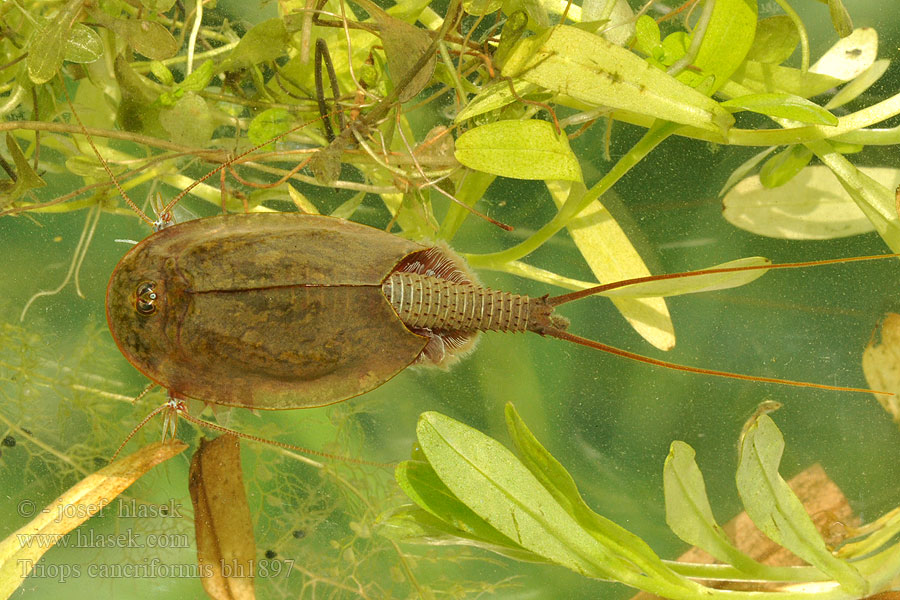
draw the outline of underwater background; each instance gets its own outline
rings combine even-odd
[[[217,421],[244,432],[387,464],[409,458],[419,413],[436,410],[506,442],[503,405],[511,401],[546,448],[571,472],[589,506],[646,540],[661,557],[673,559],[688,548],[666,527],[661,468],[673,440],[683,440],[695,448],[716,516],[723,523],[742,510],[734,485],[738,434],[760,401],[777,400],[785,406],[772,415],[787,440],[781,473],[787,478],[816,462],[823,466],[864,522],[878,517],[898,503],[900,431],[872,395],[800,389],[687,374],[644,365],[534,334],[484,334],[475,352],[450,370],[411,368],[369,394],[331,407],[275,412],[223,411]],[[36,292],[55,288],[64,278],[83,229],[97,215],[88,208],[78,212],[29,214],[0,218],[0,249],[6,257],[0,278],[0,433],[17,443],[0,446],[0,510],[3,538],[86,474],[104,465],[133,427],[165,398],[158,389],[131,405],[147,382],[119,353],[105,323],[104,299],[108,277],[129,246],[117,240],[141,240],[148,229],[134,217],[102,212],[79,274],[81,298],[71,283],[57,294],[36,299],[21,320],[22,309]],[[270,570],[257,578],[258,597],[477,597],[479,593],[501,598],[630,598],[633,590],[588,579],[559,567],[522,563],[475,549],[390,542],[379,533],[379,521],[404,500],[388,470],[340,463],[313,469],[269,447],[244,443],[244,473],[260,558]],[[886,312],[900,312],[900,271],[893,260],[768,273],[747,287],[669,299],[678,344],[664,354],[640,339],[605,298],[589,298],[560,309],[578,335],[673,362],[756,375],[862,387],[861,353]],[[730,173],[758,149],[729,147],[672,137],[617,183],[608,204],[655,274],[692,270],[747,256],[765,256],[778,263],[885,253],[887,248],[875,233],[827,241],[774,241],[736,229],[723,219],[718,193]],[[151,471],[100,515],[68,536],[73,547],[53,547],[13,597],[197,597],[204,592],[189,570],[196,563],[187,476],[190,451]],[[556,212],[542,183],[497,179],[477,208],[516,228],[510,233],[469,217],[452,244],[461,252],[491,252],[512,246],[545,223]],[[883,56],[894,59],[900,40],[900,8],[890,3],[847,0],[855,25],[877,27]],[[562,231],[526,261],[572,278],[592,278],[569,236]],[[599,125],[572,142],[590,185],[610,167],[603,158],[604,130]],[[810,30],[813,57],[831,45],[835,36],[820,6],[797,5]],[[562,293],[556,288],[484,271],[478,275],[489,286],[537,296]],[[896,147],[869,147],[851,159],[857,165],[897,167]],[[640,138],[641,129],[617,122],[609,151],[615,160]],[[353,218],[383,228],[390,218],[377,197],[369,196]],[[900,72],[895,65],[859,102],[871,103],[900,89]],[[352,195],[310,187],[302,191],[326,214]],[[59,169],[38,196],[46,200],[68,192],[81,180]],[[159,438],[156,420],[136,435],[126,452]],[[275,13],[246,15],[223,2],[218,7],[234,20],[267,18]],[[141,518],[136,507],[162,507],[171,513]],[[180,435],[194,444],[202,433],[183,422]],[[135,544],[98,543],[123,534]],[[129,577],[119,565],[141,565]],[[188,202],[188,210],[212,212]]]

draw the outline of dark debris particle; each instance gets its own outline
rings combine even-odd
[[[306,536],[306,532],[298,529],[293,531],[292,534],[295,539],[301,539],[305,537]]]
[[[2,442],[0,442],[1,445],[5,447],[14,447],[16,444],[16,439],[11,435],[7,435],[7,436],[3,438]]]
[[[265,557],[270,560],[275,558],[278,555],[275,551],[270,549],[265,552]]]

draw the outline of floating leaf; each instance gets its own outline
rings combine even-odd
[[[220,600],[243,600],[255,598],[254,585],[256,550],[251,516],[243,481],[239,440],[235,435],[227,434],[210,441],[202,440],[191,461],[189,476],[189,489],[193,507],[198,560],[203,587],[212,599]]]
[[[784,448],[783,436],[769,416],[763,415],[748,430],[741,445],[739,462],[736,477],[738,491],[748,515],[765,535],[835,579],[850,593],[863,596],[867,589],[866,582],[852,565],[833,556],[798,498],[778,473],[778,469]]]
[[[722,269],[740,269],[748,267],[763,267],[772,263],[764,257],[745,257],[704,269],[693,271],[689,277],[675,277],[627,285],[597,294],[609,297],[624,296],[637,298],[666,297],[728,289],[745,285],[763,276],[768,270],[763,268],[751,270],[720,273],[705,273]]]
[[[894,397],[883,394],[873,394],[887,412],[891,414],[895,422],[900,423],[900,315],[893,313],[888,313],[880,325],[880,343],[875,338],[874,334],[865,348],[862,358],[862,369],[869,387],[873,389],[895,393]]]
[[[777,15],[758,20],[755,38],[746,58],[760,63],[779,64],[785,61],[795,50],[800,40],[800,35],[794,22],[788,15]]]
[[[783,185],[789,181],[807,166],[812,159],[813,153],[803,145],[792,145],[771,157],[765,162],[760,170],[759,177],[760,181],[764,187],[773,188]]]
[[[567,224],[567,230],[599,283],[610,283],[630,278],[649,276],[650,272],[634,245],[606,207],[599,201],[595,201]],[[634,329],[651,344],[665,352],[675,346],[675,334],[668,307],[662,298],[615,297],[611,301]],[[558,209],[567,201],[579,201],[572,195],[584,196],[585,185],[579,182],[549,181],[545,182]]]
[[[724,108],[739,108],[773,117],[786,118],[804,123],[836,126],[839,120],[826,109],[802,97],[784,93],[765,93],[737,97],[721,103]]]
[[[513,49],[503,69],[503,76],[517,77],[595,107],[607,106],[699,128],[719,134],[731,126],[733,118],[713,100],[652,66],[627,49],[612,44],[601,37],[573,27],[559,25],[540,35],[520,40]]]
[[[99,511],[154,466],[182,452],[187,446],[183,442],[174,441],[167,443],[153,443],[87,476],[38,513],[32,521],[11,534],[0,543],[0,598],[8,598],[22,583],[33,567],[54,543],[48,543],[62,538]]]
[[[457,139],[455,155],[460,164],[476,170],[517,179],[581,181],[581,171],[578,162],[570,148],[565,134],[558,134],[552,124],[545,121],[532,119],[496,121],[467,131]]]
[[[755,234],[782,239],[832,239],[870,232],[874,229],[873,225],[837,180],[831,170],[823,166],[814,166],[806,168],[784,185],[774,189],[764,188],[758,176],[747,177],[727,193],[723,201],[723,216],[735,226]],[[862,168],[864,173],[888,187],[893,188],[900,184],[900,170],[885,168]]]
[[[99,59],[102,54],[102,42],[98,34],[90,28],[80,23],[76,23],[72,28],[67,39],[64,52],[64,59],[71,62],[78,63],[90,63]]]
[[[848,81],[857,77],[867,69],[871,67],[877,57],[878,45],[878,35],[876,30],[872,28],[862,28],[854,31],[850,36],[842,38],[823,55],[809,70],[813,73],[827,75],[843,81]]]

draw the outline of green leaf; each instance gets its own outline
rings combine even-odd
[[[715,519],[707,495],[704,479],[695,461],[695,452],[689,445],[676,440],[671,445],[664,467],[663,476],[666,511],[666,522],[675,534],[688,544],[699,547],[721,561],[749,573],[757,571],[760,566],[757,562],[736,548],[727,537]]]
[[[666,297],[728,289],[748,284],[765,274],[768,269],[741,270],[723,273],[706,273],[710,271],[725,269],[741,269],[747,267],[760,267],[770,265],[771,261],[763,257],[745,257],[696,271],[691,271],[689,276],[636,283],[598,293],[600,295],[609,297],[624,296],[637,298],[656,297]]]
[[[253,65],[274,60],[285,54],[289,48],[290,36],[285,24],[284,19],[276,17],[257,24],[247,31],[234,48],[223,66],[224,70],[243,68]]]
[[[897,211],[895,190],[888,188],[867,175],[850,162],[827,140],[814,140],[806,143],[822,163],[832,170],[844,189],[872,223],[876,231],[894,252],[900,252],[900,221]]]
[[[98,34],[90,28],[80,23],[76,23],[69,33],[64,52],[64,58],[71,62],[84,64],[93,62],[99,59],[102,54],[102,42]]]
[[[160,95],[158,99],[159,104],[166,107],[171,107],[188,92],[201,92],[208,86],[215,73],[215,66],[212,60],[207,60],[191,73],[180,83],[176,84],[173,89]]]
[[[456,535],[487,542],[494,546],[522,550],[520,546],[508,537],[501,534],[456,497],[439,478],[429,463],[418,461],[406,461],[399,464],[395,470],[395,478],[406,495],[421,508],[442,522]]]
[[[662,72],[628,50],[612,44],[601,37],[573,27],[561,25],[548,30],[545,34],[520,40],[513,49],[503,69],[503,76],[518,77],[594,107],[607,106],[699,128],[720,135],[733,124],[733,118],[712,99]]]
[[[351,197],[351,198],[340,205],[331,212],[331,216],[343,219],[350,219],[363,201],[366,195],[366,191],[361,191]]]
[[[166,86],[173,86],[175,83],[174,77],[172,73],[165,64],[159,61],[151,61],[149,65],[151,73],[156,77],[159,82]]]
[[[107,25],[116,33],[125,38],[127,42],[135,51],[152,60],[164,60],[172,57],[178,52],[178,43],[169,31],[158,22],[140,19],[105,19]],[[100,11],[94,11],[95,15]]]
[[[691,68],[682,70],[677,76],[678,80],[696,89],[702,85],[707,93],[712,94],[727,82],[745,60],[747,54],[753,43],[757,24],[757,2],[744,0],[716,0],[714,7],[699,48],[690,61]]]
[[[4,186],[0,188],[0,208],[5,207],[22,197],[24,193],[31,189],[46,186],[45,182],[33,169],[12,134],[7,132],[6,137],[7,147],[16,167],[16,179],[15,183],[3,182]]]
[[[833,556],[798,498],[778,473],[778,469],[784,448],[783,436],[769,416],[763,414],[747,431],[740,448],[740,456],[736,477],[738,491],[748,516],[767,537],[784,547],[838,581],[848,592],[861,596],[866,594],[868,586],[865,580],[849,563]]]
[[[828,0],[828,4],[831,20],[835,30],[842,39],[848,36],[853,32],[853,23],[848,11],[841,0]]]
[[[838,125],[838,119],[826,109],[802,97],[784,93],[765,93],[746,95],[723,102],[722,107],[743,109],[773,117],[792,119],[804,123],[834,126]]]
[[[502,7],[503,1],[501,0],[463,0],[462,4],[464,11],[468,14],[476,16],[481,16],[488,15],[497,11]]]
[[[641,538],[593,511],[584,501],[571,475],[542,445],[523,422],[512,404],[507,402],[505,409],[507,428],[523,463],[541,484],[572,517],[586,530],[614,553],[627,559],[646,572],[680,583],[687,583],[669,569],[652,549]]]
[[[648,15],[641,15],[635,24],[635,38],[636,48],[645,54],[653,56],[661,44],[661,36],[659,27],[655,20]]]
[[[171,9],[175,5],[175,0],[141,0],[141,4],[146,8],[151,11],[163,13]]]
[[[802,145],[792,145],[771,157],[765,162],[760,170],[759,178],[763,186],[773,188],[783,185],[789,181],[806,167],[812,158],[813,154],[809,149]]]
[[[774,93],[778,92],[790,94],[805,98],[815,96],[839,85],[843,80],[827,74],[822,74],[811,71],[804,72],[799,69],[747,60],[732,76],[732,80],[744,88],[761,93]]]
[[[759,20],[753,44],[748,52],[746,59],[762,63],[779,64],[789,58],[796,48],[800,40],[800,35],[794,22],[788,15],[776,15]]]
[[[83,0],[70,0],[59,12],[53,20],[47,23],[42,22],[37,24],[32,34],[28,48],[27,67],[29,78],[34,84],[43,84],[50,80],[57,72],[62,65],[66,48],[64,41],[69,40],[69,32],[83,4]]]
[[[465,425],[438,413],[428,412],[421,415],[417,428],[417,437],[424,452],[438,476],[453,494],[498,531],[523,547],[547,559],[585,575],[630,580],[641,575],[635,566],[610,553],[591,535],[580,526],[512,453],[496,441]]]
[[[581,181],[581,171],[578,162],[570,148],[565,134],[558,134],[551,123],[533,119],[528,120],[509,120],[490,123],[470,130],[461,135],[456,141],[455,156],[460,163],[472,169],[511,178],[539,180],[550,179]]]
[[[503,107],[515,102],[519,99],[540,89],[539,86],[517,78],[503,78],[483,86],[480,90],[456,116],[454,122],[459,123],[477,116]]]
[[[626,279],[649,276],[651,272],[627,235],[600,200],[592,203],[567,224],[567,230],[599,283],[610,283]],[[636,331],[650,343],[661,350],[669,350],[676,344],[674,328],[665,300],[657,297],[648,298],[616,297],[611,300],[623,316]],[[587,190],[581,182],[547,181],[546,185],[558,209],[568,201],[578,202]],[[607,197],[611,202],[612,198],[608,193]]]
[[[253,144],[258,146],[266,143],[278,136],[289,131],[293,123],[291,115],[285,108],[271,108],[265,110],[254,117],[249,126],[248,131],[248,137]]]
[[[159,116],[161,124],[169,134],[173,142],[189,146],[204,146],[211,138],[215,127],[215,123],[206,101],[201,97],[192,92],[188,92],[176,102],[172,108],[161,111]]]

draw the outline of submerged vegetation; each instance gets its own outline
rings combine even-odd
[[[413,239],[450,243],[489,283],[538,295],[671,271],[766,264],[759,252],[785,263],[900,251],[894,159],[900,101],[888,57],[879,56],[879,29],[854,27],[840,0],[805,7],[817,22],[830,16],[833,29],[813,35],[786,0],[762,15],[755,1],[722,0],[629,7],[625,1],[541,2],[451,0],[447,5],[404,1],[389,7],[365,0],[273,3],[254,18],[211,3],[163,0],[10,2],[1,5],[0,128],[3,132],[0,235],[9,260],[0,284],[0,480],[6,537],[78,482],[98,473],[135,424],[165,399],[158,389],[131,403],[147,383],[119,355],[102,322],[105,283],[118,258],[151,230],[123,200],[92,146],[151,223],[171,210],[176,222],[226,211],[304,211],[361,221]],[[256,588],[260,597],[462,597],[522,587],[588,596],[626,594],[596,580],[609,579],[676,599],[712,594],[692,578],[720,577],[773,583],[824,582],[816,598],[856,598],[890,588],[898,574],[895,519],[888,517],[850,546],[828,548],[778,474],[784,443],[771,418],[762,415],[733,446],[749,411],[772,395],[784,405],[791,468],[822,460],[868,522],[894,508],[900,468],[887,459],[900,434],[872,397],[705,379],[627,363],[551,342],[485,338],[477,354],[449,373],[409,373],[368,395],[329,408],[258,415],[241,410],[206,411],[205,417],[244,432],[374,461],[393,461],[408,453],[418,413],[435,408],[499,436],[500,406],[512,399],[547,446],[571,455],[557,462],[510,408],[506,417],[520,460],[478,431],[432,411],[419,420],[419,450],[397,469],[399,490],[388,469],[309,460],[288,451],[244,443],[244,479],[259,561]],[[607,294],[636,332],[660,351],[674,348],[676,329],[665,297],[704,292],[679,318],[680,363],[752,374],[860,387],[863,349],[891,299],[898,277],[894,260],[772,275],[743,291],[762,271],[625,286]],[[114,594],[199,594],[186,457],[181,454],[139,478],[109,509],[67,535],[35,565],[8,539],[0,549],[0,593],[24,585],[30,595],[96,594],[97,579]],[[741,504],[769,537],[812,565],[792,570],[755,563],[724,539],[707,502],[740,512],[731,479],[736,467]],[[639,349],[638,337],[600,325],[618,318],[595,301],[568,312],[580,333]],[[685,567],[660,560],[680,551],[666,524],[686,543],[703,548],[732,567]],[[893,391],[892,350],[867,357],[871,387]],[[701,476],[691,448],[718,459]],[[204,432],[183,425],[178,436],[194,447]],[[142,445],[158,435],[147,428],[136,435]],[[558,564],[584,576],[565,579]]]

